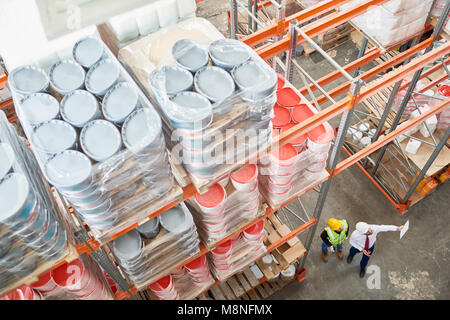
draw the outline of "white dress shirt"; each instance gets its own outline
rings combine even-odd
[[[378,232],[397,231],[397,226],[391,225],[369,225],[369,226],[373,233],[369,236],[369,248],[371,248],[375,243]],[[364,234],[357,230],[354,230],[351,235],[350,240],[350,244],[355,248],[361,251],[365,248],[366,236],[366,234]]]

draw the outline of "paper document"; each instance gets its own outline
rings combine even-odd
[[[408,230],[409,228],[409,219],[404,225],[403,229],[400,232],[400,240]]]

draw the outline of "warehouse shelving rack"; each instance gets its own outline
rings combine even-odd
[[[383,89],[398,82],[408,74],[416,73],[410,85],[413,89],[424,68],[427,64],[450,53],[450,47],[448,43],[432,50],[423,55],[367,84],[363,83],[371,77],[354,76],[349,74],[382,54],[382,49],[374,48],[365,53],[367,42],[365,39],[358,59],[344,67],[340,67],[325,52],[321,52],[338,70],[317,81],[300,91],[320,90],[332,104],[309,119],[280,135],[274,142],[281,146],[327,121],[341,115],[341,122],[331,154],[328,167],[329,177],[320,187],[319,196],[313,213],[308,221],[269,247],[268,251],[273,250],[304,231],[308,230],[305,248],[309,251],[323,208],[332,179],[336,175],[389,143],[416,125],[450,105],[450,99],[440,103],[406,125],[392,130],[388,134],[339,163],[340,152],[343,147],[345,134],[349,127],[353,113],[359,102],[370,98]],[[284,18],[276,23],[258,30],[254,33],[241,39],[245,43],[256,48],[257,52],[267,61],[274,60],[286,70],[288,80],[292,80],[293,70],[298,67],[292,58],[297,44],[307,41],[312,44],[310,39],[365,12],[370,6],[382,4],[388,0],[369,0],[346,11],[332,13],[301,28],[296,27],[295,23],[305,23],[335,9],[349,0],[328,0],[306,9],[292,16]],[[80,243],[78,252],[91,254],[119,286],[121,291],[115,296],[119,299],[134,298],[138,290],[127,282],[107,254],[107,247],[92,238],[79,220],[80,229],[75,234]],[[421,50],[430,46],[442,28],[443,21],[438,23],[433,37],[412,47],[408,53],[388,61],[382,66],[368,72],[374,76],[392,67],[413,56]],[[350,80],[339,90],[327,93],[321,86],[342,76]],[[310,190],[317,190],[319,186],[315,186],[301,194],[297,195],[278,208],[267,207],[265,218],[293,202]],[[183,201],[195,195],[197,191],[192,184],[183,188]],[[305,280],[305,256],[300,262],[297,271],[297,281]],[[161,209],[148,215],[150,219],[180,203],[181,201],[171,202]],[[185,261],[181,266],[210,251],[202,244],[199,254]],[[346,97],[336,102],[331,97],[350,91]],[[110,238],[116,238],[137,226],[133,225]],[[288,51],[285,64],[276,56]],[[231,24],[236,23],[236,14],[231,10]],[[284,36],[279,30],[289,30],[289,35]],[[265,43],[273,37],[277,40]],[[247,226],[235,232],[243,231]],[[410,97],[405,97],[406,103]],[[256,224],[256,220],[249,225]]]

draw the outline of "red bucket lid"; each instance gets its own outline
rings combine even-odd
[[[285,79],[281,74],[277,73],[277,81],[278,79],[277,86],[277,90],[279,90],[283,88],[285,84]]]
[[[51,279],[51,274],[52,273],[48,272],[44,274],[43,274],[38,277],[38,281],[37,281],[30,286],[33,288],[38,288],[42,287],[48,283]]]
[[[291,145],[290,144],[286,144],[278,149],[271,152],[272,155],[276,158],[282,161],[285,161],[293,158],[297,156],[298,154],[297,150]]]
[[[246,184],[256,179],[258,175],[258,169],[256,164],[250,164],[244,166],[238,171],[235,173],[230,175],[231,179],[241,184]]]
[[[313,116],[314,114],[314,112],[305,104],[299,104],[293,108],[292,115],[293,120],[298,123],[300,123]]]
[[[443,85],[439,87],[438,90],[440,94],[447,97],[450,96],[450,86],[448,85]]]
[[[287,124],[291,121],[291,114],[289,110],[283,107],[277,106],[273,107],[275,116],[272,120],[272,123],[274,127],[281,127]]]
[[[310,140],[317,143],[322,143],[324,144],[329,142],[333,139],[334,133],[333,135],[333,130],[329,124],[322,124],[308,132],[307,135]]]
[[[245,232],[245,233],[249,234],[254,235],[260,234],[263,230],[264,226],[264,222],[262,221],[260,221],[251,227],[246,229]]]
[[[304,144],[307,138],[306,134],[305,134],[289,141],[289,144],[294,145],[299,145]],[[297,124],[291,123],[284,126],[281,129],[281,133],[285,132],[295,126]]]
[[[170,285],[172,281],[172,277],[169,275],[165,277],[164,277],[153,283],[149,285],[149,288],[154,291],[162,291],[167,289]]]
[[[190,270],[194,270],[199,269],[205,266],[206,262],[206,256],[204,255],[200,257],[189,263],[185,265],[186,268]]]
[[[211,251],[215,254],[219,255],[223,255],[229,253],[231,249],[232,245],[232,244],[231,240],[229,240],[218,246],[213,250]]]
[[[74,284],[69,282],[69,280],[73,281],[78,282],[84,274],[85,268],[82,261],[79,258],[70,263],[67,263],[51,271],[51,276],[57,285],[61,287],[66,287]]]
[[[196,199],[198,203],[204,207],[208,208],[212,208],[216,207],[222,203],[224,199],[226,194],[224,188],[219,184],[217,183],[209,187],[209,189],[206,193],[202,194],[197,193],[196,195]]]
[[[301,98],[292,88],[288,87],[282,89],[277,92],[277,101],[279,105],[286,107],[292,107],[299,104],[301,102]]]

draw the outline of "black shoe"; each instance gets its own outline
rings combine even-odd
[[[360,278],[363,278],[364,277],[366,272],[364,268],[363,270],[361,267],[360,272]]]
[[[347,262],[349,265],[352,261],[353,259],[353,256],[349,255],[347,258]]]

